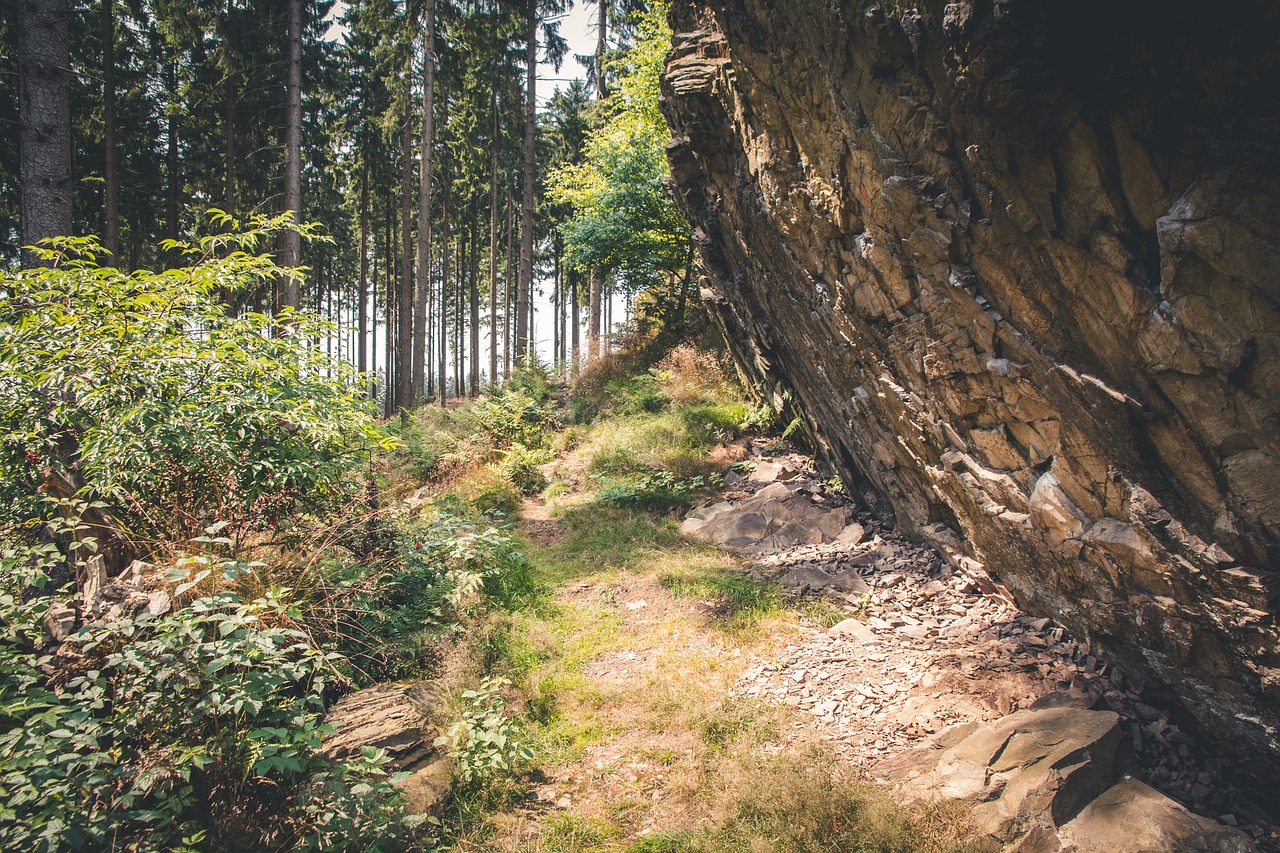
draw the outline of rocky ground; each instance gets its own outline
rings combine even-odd
[[[1265,847],[1276,844],[1276,832],[1249,799],[1223,779],[1217,764],[1176,721],[1169,709],[1147,701],[1127,684],[1121,671],[1106,664],[1052,620],[1019,611],[1008,594],[984,574],[975,573],[878,525],[869,515],[855,513],[843,496],[815,475],[810,460],[798,454],[764,457],[761,445],[753,448],[753,471],[731,478],[730,491],[691,512],[681,531],[750,554],[752,573],[779,581],[794,596],[833,596],[843,601],[851,617],[784,650],[778,658],[750,666],[733,689],[740,695],[780,701],[801,710],[796,729],[812,729],[875,779],[897,785],[924,771],[941,749],[940,741],[961,725],[996,721],[1022,709],[1068,708],[1111,711],[1118,734],[1116,775],[1131,774],[1188,808],[1228,826],[1240,826]]]

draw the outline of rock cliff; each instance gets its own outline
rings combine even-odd
[[[802,412],[820,452],[871,509],[967,564],[981,563],[1023,606],[1060,620],[1118,661],[1134,687],[1178,701],[1243,773],[1262,783],[1280,779],[1280,638],[1275,617],[1280,581],[1272,570],[1280,553],[1280,158],[1280,7],[1257,0],[1224,12],[1201,4],[1042,3],[1031,0],[710,2],[676,1],[670,14],[676,38],[663,83],[664,107],[674,132],[669,152],[676,194],[694,226],[703,272],[703,296],[743,369],[776,400]]]

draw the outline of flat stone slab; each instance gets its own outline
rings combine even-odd
[[[750,497],[736,502],[724,501],[693,509],[680,526],[680,532],[690,538],[759,555],[775,554],[797,546],[823,544],[838,541],[854,545],[865,534],[860,524],[851,523],[852,510],[847,507],[821,507],[801,490],[801,484],[793,481],[773,482],[774,478],[786,475],[790,469],[761,461],[760,466],[771,465],[780,472],[769,471],[768,485]]]
[[[325,723],[334,727],[337,732],[323,740],[320,753],[333,760],[340,760],[357,754],[366,746],[384,749],[390,756],[393,769],[411,774],[396,785],[405,795],[408,814],[420,814],[438,811],[451,788],[452,770],[450,761],[438,752],[433,742],[439,731],[428,720],[425,713],[434,698],[424,682],[394,682],[374,686],[348,694],[331,708],[325,718]]]

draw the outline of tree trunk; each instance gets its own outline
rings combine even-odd
[[[360,212],[359,229],[359,278],[357,300],[357,368],[362,375],[368,372],[368,343],[367,339],[369,287],[368,274],[368,242],[369,208],[368,169],[366,165],[361,171]],[[375,340],[376,338],[376,320],[375,322]]]
[[[224,81],[223,125],[224,137],[224,196],[223,205],[225,212],[234,215],[236,203],[236,160],[235,131],[235,91],[231,75],[229,71]]]
[[[596,270],[592,270],[589,288],[588,323],[588,361],[593,361],[600,355],[601,331],[601,298],[602,284],[600,272]]]
[[[116,88],[115,49],[114,0],[101,0],[101,31],[103,58],[104,151],[104,233],[105,247],[112,256],[112,262],[119,265],[120,242],[119,192]]]
[[[562,299],[561,237],[557,229],[552,238],[553,248],[552,338],[551,366],[553,375],[558,376],[560,360],[559,351],[561,339],[559,321],[561,303]]]
[[[67,0],[21,0],[17,8],[20,118],[20,179],[21,240],[25,247],[48,237],[70,235],[72,228],[71,126],[70,118],[68,8]],[[44,264],[32,252],[23,250],[22,266],[31,267]]]
[[[469,275],[470,294],[469,341],[470,356],[469,365],[469,392],[472,397],[478,396],[479,390],[480,360],[480,317],[479,294],[479,248],[480,248],[478,212],[477,205],[473,203],[473,211],[471,227],[471,246],[470,253],[471,259]]]
[[[433,143],[433,113],[435,78],[435,0],[426,0],[426,32],[424,38],[424,83],[422,99],[422,130],[420,144],[419,196],[417,246],[416,315],[413,362],[413,394],[415,401],[423,399],[425,388],[425,375],[429,368],[426,349],[427,305],[431,286],[430,245],[431,148]]]
[[[389,186],[385,208],[386,212],[384,223],[384,261],[385,277],[384,288],[385,342],[384,417],[389,418],[394,414],[395,406],[395,342],[395,324],[394,309],[396,305],[393,266],[394,197]]]
[[[533,274],[533,222],[534,182],[536,175],[536,91],[538,0],[529,0],[527,18],[526,128],[525,133],[520,262],[517,299],[515,355],[517,360],[524,361],[529,346],[530,302]]]
[[[285,144],[284,207],[295,223],[301,223],[301,96],[302,80],[301,57],[302,27],[302,0],[287,0],[287,74],[285,116]],[[280,264],[285,267],[301,266],[301,238],[296,231],[290,230],[281,235]],[[299,308],[299,280],[291,275],[285,275],[280,284],[278,308]]]
[[[454,287],[454,367],[455,397],[460,399],[466,395],[463,367],[465,348],[463,334],[464,319],[463,308],[465,288],[466,254],[466,221],[460,223],[457,241],[457,272]]]
[[[497,301],[497,243],[498,163],[499,129],[497,103],[496,80],[491,88],[491,131],[490,154],[491,183],[490,190],[489,245],[489,281],[490,327],[489,368],[488,383],[496,387],[498,366],[497,353],[498,330],[497,321],[498,316]]]
[[[579,281],[579,275],[572,271],[570,275],[571,287],[571,301],[572,309],[571,372],[574,379],[578,376],[580,368],[580,315],[578,285]]]
[[[447,158],[442,158],[442,192],[441,229],[442,239],[439,320],[438,332],[439,336],[438,369],[438,379],[441,406],[447,405],[447,352],[448,348],[447,327],[448,314],[447,305],[447,294],[449,289],[450,229],[450,185]]]
[[[515,267],[512,263],[513,247],[515,228],[513,200],[508,196],[507,203],[506,278],[504,289],[504,378],[509,380],[514,366],[512,340],[514,298],[513,300],[512,274]]]
[[[401,183],[401,279],[398,294],[397,376],[395,401],[397,410],[405,410],[413,404],[412,388],[413,368],[413,277],[412,188],[413,165],[412,150],[413,137],[409,111],[407,102],[402,118]]]
[[[594,57],[594,67],[596,79],[597,99],[604,100],[607,96],[607,89],[604,71],[604,61],[607,50],[608,18],[609,0],[597,0],[597,42]]]
[[[173,107],[177,99],[176,63],[171,60],[166,67],[166,80],[170,101],[166,126],[167,143],[166,162],[166,230],[168,239],[177,240],[180,230],[179,220],[180,168],[178,143],[177,110]],[[176,252],[170,252],[167,259],[169,266],[175,265],[179,259]]]

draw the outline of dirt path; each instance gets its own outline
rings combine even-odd
[[[538,750],[545,775],[531,798],[490,818],[483,840],[462,849],[555,850],[775,849],[740,840],[699,847],[678,842],[728,822],[745,800],[781,796],[763,776],[757,792],[735,789],[735,778],[751,776],[765,757],[798,769],[789,782],[829,774],[893,784],[904,752],[931,747],[950,726],[996,719],[1042,703],[1111,708],[1122,715],[1149,782],[1202,811],[1225,811],[1234,793],[1205,768],[1188,737],[1091,653],[1049,620],[1020,612],[986,579],[956,570],[932,550],[921,548],[861,517],[865,535],[846,542],[799,544],[749,559],[677,538],[672,520],[636,522],[636,514],[585,515],[569,521],[536,497],[525,501],[519,526],[541,575],[559,578],[548,614],[525,621],[520,630],[540,644],[545,662],[532,675],[555,708]],[[933,816],[928,830],[913,825],[922,849],[944,847],[964,835],[964,815]],[[797,491],[828,508],[841,500],[815,480]],[[728,495],[742,501],[765,484],[739,482]],[[633,523],[651,539],[626,532]],[[790,462],[804,477],[804,459]]]

